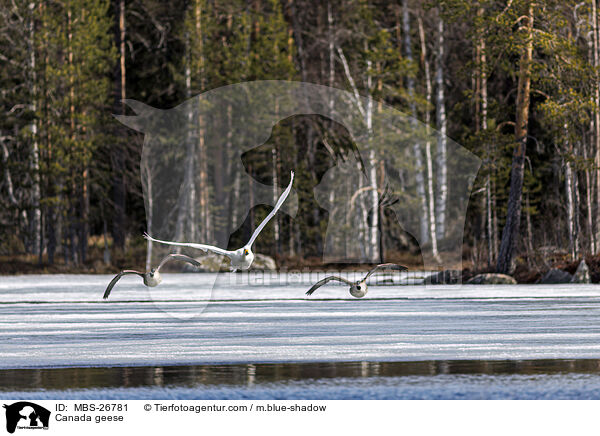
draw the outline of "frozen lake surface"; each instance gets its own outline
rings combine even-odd
[[[30,368],[75,366],[158,365],[281,362],[396,361],[455,360],[583,359],[600,357],[600,287],[596,285],[462,286],[372,286],[364,299],[350,298],[346,287],[332,284],[321,288],[310,298],[303,295],[317,275],[288,273],[280,275],[244,274],[193,274],[165,274],[163,283],[156,288],[145,288],[138,276],[126,276],[115,287],[109,300],[103,301],[101,297],[112,275],[4,276],[0,282],[0,368]]]

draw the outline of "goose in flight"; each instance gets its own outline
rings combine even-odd
[[[279,198],[274,208],[255,230],[250,239],[246,245],[236,250],[227,250],[217,247],[209,245],[195,243],[166,241],[153,238],[145,232],[144,237],[147,239],[156,242],[169,245],[189,247],[201,250],[205,252],[210,252],[230,258],[231,262],[231,266],[234,272],[239,269],[244,270],[248,269],[251,265],[254,259],[254,254],[252,251],[252,246],[259,234],[278,211],[290,193],[294,178],[294,173],[292,170],[290,183]]]
[[[368,293],[368,287],[366,283],[367,279],[373,274],[379,270],[384,269],[388,269],[400,271],[405,271],[408,269],[403,266],[391,263],[387,263],[378,265],[371,269],[364,278],[356,282],[352,282],[341,277],[335,276],[330,276],[323,279],[314,284],[306,293],[306,295],[311,295],[320,287],[333,280],[339,281],[345,283],[350,286],[349,293],[356,298],[362,298]]]
[[[171,260],[179,260],[188,262],[197,267],[201,267],[201,264],[194,259],[188,256],[180,254],[169,254],[162,260],[157,268],[153,268],[148,272],[144,273],[139,271],[131,270],[124,270],[117,274],[111,281],[107,287],[103,296],[104,299],[107,299],[116,283],[119,281],[122,276],[130,274],[136,274],[143,278],[143,282],[146,286],[155,287],[163,281],[159,271],[164,264]]]

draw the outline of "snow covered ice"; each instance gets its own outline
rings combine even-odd
[[[459,286],[372,286],[364,299],[352,299],[344,286],[330,285],[321,288],[311,298],[304,295],[315,275],[290,273],[286,275],[262,275],[222,274],[214,290],[212,286],[216,276],[209,274],[165,274],[164,282],[156,288],[146,288],[138,277],[124,277],[116,286],[107,302],[100,298],[112,275],[3,276],[0,286],[0,368],[79,366],[202,364],[221,363],[361,361],[404,361],[470,359],[528,359],[597,358],[600,354],[600,289],[597,285]]]

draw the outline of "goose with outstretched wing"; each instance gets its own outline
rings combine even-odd
[[[142,272],[134,270],[124,270],[119,273],[111,280],[104,293],[103,298],[107,300],[113,288],[122,276],[132,274],[139,275],[143,280],[144,285],[150,287],[154,287],[162,282],[162,277],[159,271],[164,264],[171,260],[178,260],[187,262],[197,267],[201,267],[201,264],[191,257],[181,254],[168,254],[160,263],[157,268],[153,268],[148,272]]]
[[[239,270],[245,270],[250,267],[254,259],[254,254],[252,251],[252,246],[258,236],[269,221],[273,218],[289,195],[291,190],[294,178],[294,173],[292,170],[290,183],[279,198],[274,208],[255,230],[250,239],[246,245],[236,250],[227,250],[210,245],[195,243],[167,241],[156,239],[145,233],[144,237],[149,240],[160,243],[169,245],[189,247],[201,250],[205,252],[211,252],[228,257],[231,261],[231,266],[234,271]]]
[[[346,284],[350,286],[349,293],[356,298],[362,298],[368,293],[368,287],[366,283],[367,279],[373,274],[380,270],[388,270],[405,271],[408,269],[403,266],[391,263],[387,263],[385,264],[381,264],[376,266],[368,272],[364,278],[356,282],[352,282],[341,277],[335,276],[330,276],[323,279],[314,284],[306,293],[306,295],[311,295],[320,287],[331,281],[338,281]]]

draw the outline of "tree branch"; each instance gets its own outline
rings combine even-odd
[[[355,101],[357,107],[362,116],[365,117],[365,111],[363,107],[361,102],[359,93],[349,68],[349,65],[345,56],[342,49],[337,45],[337,51],[342,62],[345,74],[352,88]]]

